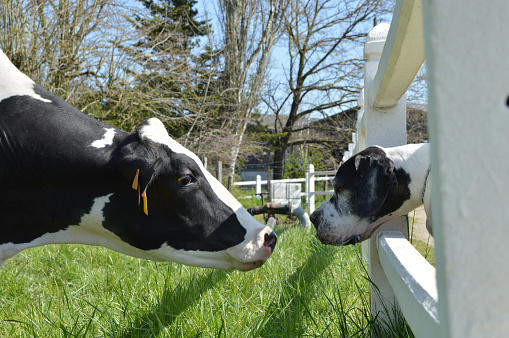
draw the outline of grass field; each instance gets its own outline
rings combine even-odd
[[[384,337],[412,336],[402,322],[374,326],[369,314],[368,280],[360,254],[360,246],[336,247],[322,245],[316,238],[314,231],[290,224],[277,227],[278,245],[274,254],[262,268],[250,272],[222,271],[183,266],[175,263],[159,263],[128,257],[104,248],[76,245],[55,245],[27,250],[7,261],[0,271],[0,337],[308,337],[368,337],[371,328]]]

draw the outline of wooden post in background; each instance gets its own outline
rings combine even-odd
[[[219,182],[222,183],[222,161],[217,161],[216,172],[216,177]]]

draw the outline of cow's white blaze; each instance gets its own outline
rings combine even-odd
[[[0,49],[0,101],[13,96],[29,96],[38,100],[48,103],[52,101],[42,97],[34,91],[35,82],[16,68],[4,53]]]
[[[90,146],[100,149],[113,144],[113,142],[115,134],[115,129],[113,128],[104,128],[105,132],[105,133],[101,139],[96,141],[92,142]]]

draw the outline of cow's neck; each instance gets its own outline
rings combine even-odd
[[[38,124],[36,118],[34,124],[18,126],[14,123],[6,127],[0,135],[0,197],[0,231],[2,235],[0,243],[28,243],[47,233],[56,233],[72,225],[81,225],[83,216],[90,214],[96,199],[110,194],[123,193],[128,190],[128,183],[119,173],[114,158],[117,147],[130,134],[119,131],[111,144],[103,147],[92,147],[93,142],[101,140],[107,126],[102,124],[82,123],[79,128],[70,124],[66,134],[66,139],[58,143],[58,137],[42,133],[44,129],[51,130],[50,126]],[[44,140],[23,143],[24,133],[32,133],[32,140],[37,135],[50,138],[51,151],[41,146]],[[2,120],[2,114],[0,114],[0,124],[6,125],[6,120]],[[95,134],[95,138],[85,136]],[[18,139],[13,135],[21,135]]]

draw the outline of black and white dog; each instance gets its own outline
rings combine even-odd
[[[429,149],[429,144],[412,144],[390,148],[384,148],[376,146],[369,147],[348,159],[338,170],[334,180],[334,195],[320,206],[310,217],[317,230],[317,236],[323,244],[339,245],[355,244],[367,239],[383,224],[402,215],[406,214],[423,204],[427,215],[427,229],[432,234],[431,205],[431,187]]]

